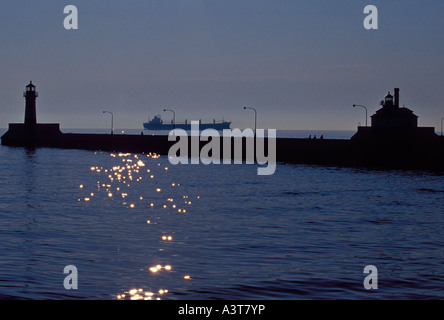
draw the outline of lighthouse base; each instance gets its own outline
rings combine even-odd
[[[42,124],[28,125],[20,123],[10,123],[8,131],[3,135],[1,141],[3,145],[22,147],[25,146],[29,146],[31,147],[44,145],[48,143],[51,139],[55,139],[63,134],[60,130],[60,124]]]

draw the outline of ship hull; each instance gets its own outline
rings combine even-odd
[[[176,129],[191,130],[191,124],[182,124],[184,123],[172,125],[174,124],[166,124],[164,123],[160,124],[144,123],[143,125],[145,130],[171,130]],[[223,122],[221,123],[200,123],[199,126],[199,130],[212,129],[219,130],[230,129],[230,126],[231,122]]]

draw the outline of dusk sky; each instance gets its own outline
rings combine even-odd
[[[255,107],[258,112],[258,128],[354,130],[359,123],[366,123],[363,108],[352,108],[353,103],[368,106],[369,116],[377,110],[379,101],[396,87],[400,87],[400,104],[412,109],[419,118],[419,125],[440,128],[440,120],[444,115],[444,0],[413,1],[409,0],[343,0],[339,1],[315,0],[148,0],[140,1],[93,0],[81,1],[5,0],[0,2],[0,30],[2,43],[0,53],[0,128],[6,128],[9,122],[23,122],[24,108],[23,91],[31,79],[38,88],[37,117],[41,123],[60,123],[62,128],[109,128],[109,117],[102,110],[113,111],[116,128],[142,128],[142,123],[158,113],[168,122],[172,114],[163,112],[164,108],[176,110],[176,121],[193,120],[211,121],[215,118],[232,121],[232,128],[253,127],[252,110],[242,110],[243,106]],[[366,30],[363,25],[365,5],[375,5],[378,9],[378,30]],[[64,17],[63,8],[74,4],[78,10],[78,30],[66,30],[63,25]]]

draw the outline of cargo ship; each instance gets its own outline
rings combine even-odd
[[[145,130],[169,130],[178,129],[191,130],[191,122],[186,121],[183,123],[174,123],[173,119],[170,123],[166,123],[161,119],[160,115],[156,115],[153,119],[148,121],[143,124]],[[229,122],[224,120],[220,121],[216,121],[214,118],[212,123],[202,123],[199,119],[199,130],[211,129],[220,130],[226,129],[230,129],[231,122]]]

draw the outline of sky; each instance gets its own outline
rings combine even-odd
[[[8,123],[23,122],[24,112],[23,91],[31,79],[37,87],[37,118],[40,123],[60,123],[62,128],[108,128],[110,118],[102,110],[113,111],[115,128],[143,128],[141,124],[159,113],[165,121],[171,121],[172,113],[162,112],[164,108],[175,110],[177,122],[200,119],[204,122],[224,119],[232,122],[232,128],[253,128],[254,114],[242,106],[254,107],[257,111],[257,127],[266,129],[311,130],[352,130],[366,122],[363,108],[352,108],[353,104],[366,105],[371,116],[387,92],[400,87],[400,103],[419,116],[419,125],[439,128],[444,112],[444,18],[444,0],[413,1],[409,0],[200,0],[79,0],[2,0],[0,4],[0,128],[6,128]],[[78,30],[66,30],[63,23],[66,16],[63,12],[66,5],[75,5],[78,10]],[[367,15],[363,11],[368,4],[378,8],[378,30],[365,30],[363,23]]]

